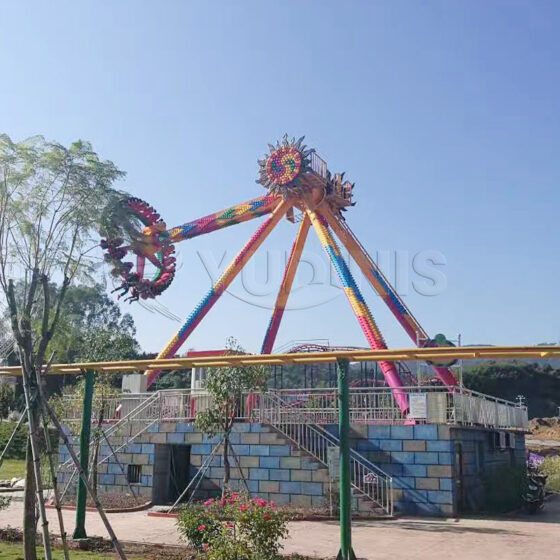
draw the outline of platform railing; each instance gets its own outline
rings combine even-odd
[[[426,406],[425,417],[415,415],[413,410],[408,414],[403,414],[394,399],[391,388],[350,388],[350,423],[387,424],[402,423],[412,419],[419,423],[451,424],[489,427],[487,428],[527,430],[528,424],[527,407],[508,401],[459,387],[449,388],[438,386],[414,386],[400,389],[410,395],[425,395]],[[293,410],[301,420],[316,424],[329,424],[336,423],[338,419],[338,394],[336,389],[299,389],[275,391],[286,405],[282,413],[288,418]]]
[[[328,172],[327,163],[315,152],[311,152],[310,163],[311,170],[325,179],[327,178]]]
[[[419,423],[429,423],[474,426],[479,426],[496,429],[526,430],[528,426],[527,408],[518,404],[459,387],[449,388],[438,386],[416,386],[402,388],[409,396],[420,395],[424,401],[425,413],[424,417],[412,408],[409,414],[403,414],[394,399],[391,389],[383,387],[351,388],[349,397],[350,407],[350,422],[356,424],[399,424],[413,419]],[[276,395],[284,404],[279,413],[287,422],[293,417],[304,423],[319,425],[334,424],[338,422],[338,394],[336,389],[291,389],[287,390],[270,390],[261,394],[244,395],[236,404],[236,420],[257,421],[267,409],[266,395]],[[105,402],[104,422],[118,422],[135,410],[134,421],[143,421],[158,418],[164,421],[192,420],[196,414],[209,406],[212,398],[202,390],[185,390],[160,390],[158,400],[152,400],[152,406],[140,407],[144,401],[153,397],[154,393],[134,394],[124,394],[120,397]],[[67,422],[81,419],[81,400],[68,400],[65,409]],[[98,417],[94,408],[94,421]]]

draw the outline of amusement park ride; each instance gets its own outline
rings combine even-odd
[[[354,204],[352,200],[354,184],[344,178],[344,173],[331,173],[316,152],[303,144],[303,138],[289,140],[286,134],[281,141],[269,146],[269,152],[259,162],[259,176],[257,180],[267,191],[265,195],[170,229],[150,205],[136,197],[127,200],[127,209],[143,226],[142,232],[128,239],[110,238],[102,241],[106,259],[112,266],[112,275],[123,280],[118,289],[132,301],[155,298],[168,288],[174,278],[176,267],[174,252],[176,243],[259,217],[269,215],[160,353],[157,359],[173,357],[283,217],[295,223],[294,210],[301,212],[302,218],[287,264],[271,318],[263,342],[261,352],[266,355],[272,351],[309,230],[313,227],[327,256],[336,272],[353,311],[372,349],[386,349],[386,343],[340,251],[335,235],[348,251],[365,276],[416,345],[432,347],[452,344],[443,337],[430,338],[347,225],[342,213]],[[408,409],[408,398],[399,390],[403,384],[394,362],[382,361],[380,366],[387,383],[393,390],[396,400],[403,411]],[[457,382],[448,363],[432,363],[435,373],[444,386],[456,386]],[[147,372],[149,386],[153,383],[161,371],[156,369]],[[148,278],[147,262],[156,272]],[[124,260],[131,255],[134,260]]]

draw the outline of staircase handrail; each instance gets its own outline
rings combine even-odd
[[[127,422],[133,419],[133,417],[141,412],[160,398],[160,392],[156,390],[151,396],[144,400],[137,406],[128,413],[117,422],[111,425],[108,429],[104,431],[106,437],[108,437],[116,431]],[[73,460],[70,458],[59,466],[59,469],[63,469],[68,467],[73,466]],[[92,440],[89,447],[90,447],[90,451],[96,443]],[[79,457],[79,452],[77,452],[77,456]],[[152,419],[144,419],[148,421]]]
[[[350,481],[353,488],[377,504],[389,515],[393,515],[393,477],[387,473],[360,454],[354,450],[350,450],[350,471],[355,474],[354,479]],[[317,451],[318,446],[306,444],[302,441],[298,441],[294,435],[288,429],[283,429],[280,415],[281,409],[288,408],[291,416],[297,419],[297,411],[286,407],[286,403],[275,393],[268,392],[264,398],[263,403],[270,399],[270,404],[275,406],[263,406],[261,419],[273,427],[323,464],[328,467],[327,458]],[[316,424],[301,423],[302,428],[294,431],[301,436],[302,430],[306,430],[320,438],[330,447],[340,447],[340,439]],[[371,482],[364,479],[369,474],[374,474],[373,481],[378,489],[383,487],[380,500],[379,492],[367,491],[374,487]],[[286,423],[290,425],[297,425],[298,421]],[[356,475],[359,470],[360,476]],[[381,485],[378,483],[381,478]],[[276,415],[276,421],[273,420]]]

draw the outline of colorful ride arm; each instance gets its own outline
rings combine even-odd
[[[307,213],[316,231],[320,241],[337,274],[356,317],[372,349],[386,349],[387,347],[382,335],[347,265],[342,256],[334,238],[329,231],[326,219],[317,211],[307,209]],[[388,384],[394,391],[394,397],[400,409],[404,412],[408,410],[408,399],[406,394],[399,390],[403,385],[395,366],[392,362],[380,362],[380,367]]]
[[[182,345],[228,287],[262,243],[292,205],[292,201],[277,199],[277,205],[270,216],[256,231],[240,252],[227,268],[177,332],[157,357],[158,359],[173,357]],[[148,376],[148,388],[155,380],[162,370],[151,370],[146,372]]]
[[[292,286],[301,256],[307,237],[310,226],[309,218],[306,215],[301,223],[295,242],[294,242],[277,297],[273,313],[265,335],[261,350],[261,354],[270,354],[272,351]]]
[[[375,263],[354,235],[346,223],[332,212],[325,204],[321,209],[329,225],[349,252],[373,287],[389,308],[415,344],[419,345],[419,339],[426,341],[430,340],[426,332],[413,315]],[[457,386],[457,381],[450,368],[433,366],[437,375],[446,386]]]
[[[170,285],[174,278],[176,268],[175,243],[255,218],[270,213],[279,202],[281,197],[273,195],[265,195],[168,230],[165,223],[155,209],[143,200],[132,197],[125,202],[125,210],[139,221],[145,227],[128,241],[118,237],[101,240],[101,247],[106,250],[105,260],[112,265],[111,274],[116,278],[121,278],[121,283],[114,291],[121,291],[120,298],[128,293],[127,301],[134,301],[158,297]],[[145,271],[147,260],[156,268],[151,278],[146,276]],[[135,260],[125,260],[131,257]]]
[[[160,238],[174,244],[180,241],[193,238],[200,235],[228,227],[232,225],[253,219],[269,213],[279,204],[280,197],[272,195],[265,195],[231,207],[187,223],[183,225],[172,228],[161,234]]]

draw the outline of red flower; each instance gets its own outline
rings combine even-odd
[[[240,511],[243,512],[247,511],[250,507],[250,505],[248,504],[242,504],[239,508]]]
[[[203,524],[197,527],[197,531],[202,532],[206,529],[206,525]]]
[[[204,502],[204,506],[209,506],[214,503],[215,500],[212,498]]]

